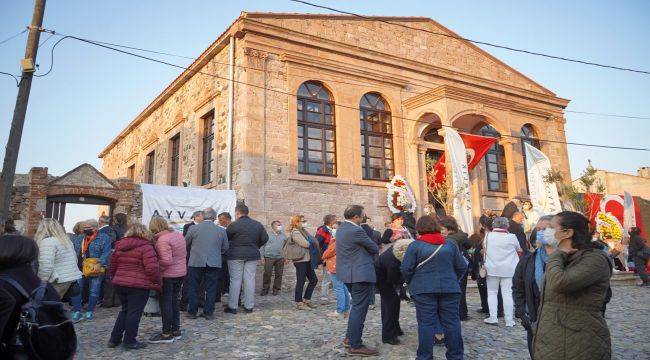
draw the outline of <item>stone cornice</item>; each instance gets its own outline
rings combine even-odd
[[[570,100],[560,98],[542,87],[546,92],[529,90],[495,81],[466,74],[424,63],[399,57],[394,55],[363,48],[312,35],[301,33],[285,28],[247,18],[241,18],[242,30],[246,35],[253,34],[266,38],[271,38],[321,50],[374,63],[402,69],[417,73],[449,80],[460,84],[478,87],[510,95],[524,98],[556,107],[565,108]],[[483,51],[478,49],[482,53],[511,69],[510,67]],[[541,86],[524,76],[520,74],[537,86]]]
[[[167,134],[176,128],[178,125],[183,123],[187,118],[188,117],[184,115],[179,113],[180,114],[177,114],[171,123],[164,131],[165,134]]]
[[[280,56],[280,60],[296,64],[338,73],[345,75],[351,75],[378,82],[391,84],[403,88],[409,83],[403,79],[386,75],[384,73],[372,70],[368,68],[359,66],[355,66],[325,59],[298,55],[299,54],[283,53]]]

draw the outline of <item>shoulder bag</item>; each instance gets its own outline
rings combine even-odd
[[[303,258],[308,250],[296,244],[293,238],[293,234],[291,234],[288,241],[284,245],[281,251],[281,254],[283,258],[294,261]]]
[[[417,265],[416,268],[417,269],[424,265],[435,257],[435,256],[441,249],[444,245],[443,243],[442,245],[438,245],[438,248],[426,259]]]
[[[485,266],[485,260],[487,257],[487,241],[489,233],[488,232],[485,236],[484,245],[485,253],[484,258],[480,265],[479,270],[479,277],[482,278],[486,278],[487,274],[487,270]]]

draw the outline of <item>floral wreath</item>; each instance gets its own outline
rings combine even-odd
[[[405,179],[399,175],[395,175],[390,182],[386,185],[388,189],[387,198],[388,206],[392,213],[409,212],[413,212],[416,207],[416,202],[415,197],[410,187]]]
[[[614,240],[618,242],[622,240],[623,234],[623,228],[620,223],[618,219],[609,212],[599,211],[596,216],[596,222],[597,230],[601,235],[605,239],[609,239]]]

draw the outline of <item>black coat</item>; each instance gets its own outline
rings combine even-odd
[[[522,225],[518,223],[511,220],[510,220],[509,224],[508,231],[509,232],[513,234],[517,237],[519,244],[522,250],[527,251],[527,248],[528,249],[526,236]]]
[[[377,287],[384,286],[388,286],[397,287],[402,285],[404,281],[400,268],[401,262],[393,255],[392,247],[379,255],[375,261],[375,267],[377,283]]]
[[[183,227],[183,236],[185,236],[191,227],[196,224],[192,221],[193,222],[186,223]]]
[[[268,239],[268,234],[264,227],[261,223],[247,216],[243,216],[229,225],[226,230],[229,243],[229,249],[227,253],[228,260],[260,260],[261,258],[259,249],[267,243]]]
[[[537,312],[540,301],[540,290],[537,285],[535,279],[535,261],[538,251],[527,254],[520,259],[512,279],[512,292],[515,308],[515,317],[522,319],[523,315],[527,315],[530,322],[535,322],[537,319]]]
[[[26,303],[27,299],[22,296],[12,285],[0,279],[0,343],[5,344],[10,344],[10,340],[17,326],[22,305]],[[29,264],[12,268],[0,270],[0,275],[10,277],[16,281],[29,293],[39,286],[41,281],[34,272]],[[55,289],[48,283],[44,299],[46,300],[59,301],[60,299]],[[13,349],[0,346],[0,359],[13,359]]]
[[[637,252],[638,254],[646,245],[644,239],[640,237],[642,236],[636,235],[630,238],[629,248],[628,249],[629,257],[633,259],[637,256]]]

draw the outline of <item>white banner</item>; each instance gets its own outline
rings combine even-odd
[[[445,142],[446,150],[448,155],[447,159],[451,164],[452,178],[454,199],[453,200],[453,215],[456,219],[461,229],[466,233],[470,235],[474,233],[470,187],[466,148],[462,139],[457,131],[451,128],[445,128]]]
[[[193,187],[183,187],[147,184],[141,184],[142,194],[142,221],[146,226],[154,215],[159,215],[165,218],[174,229],[181,232],[184,225],[192,220],[191,217],[193,212],[205,209],[209,207],[215,209],[216,213],[227,212],[234,216],[234,211],[236,204],[236,196],[235,191],[229,190],[216,190]]]
[[[634,205],[634,201],[630,193],[624,190],[624,222],[623,226],[626,234],[629,232],[630,228],[637,226],[636,221],[635,210]]]
[[[556,184],[552,183],[548,183],[544,181],[544,176],[546,176],[551,168],[550,161],[546,155],[539,150],[524,141],[528,185],[531,201],[534,207],[546,214],[553,215],[561,211],[561,205],[557,189]]]

